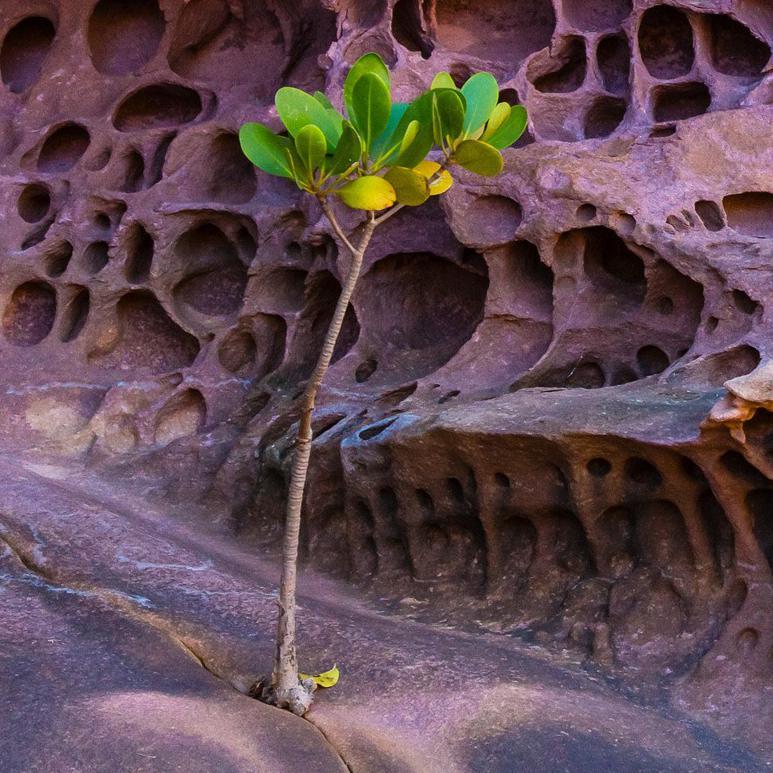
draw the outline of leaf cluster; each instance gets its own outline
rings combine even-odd
[[[376,211],[396,205],[419,206],[431,196],[445,192],[454,183],[447,169],[457,165],[484,176],[495,176],[504,168],[501,150],[513,144],[526,128],[526,108],[499,101],[499,87],[493,75],[483,71],[472,76],[458,89],[448,72],[436,75],[430,89],[408,103],[393,101],[389,71],[377,53],[367,53],[352,66],[344,82],[343,99],[345,114],[340,113],[321,91],[310,94],[294,87],[280,87],[275,96],[275,108],[287,131],[284,137],[260,123],[244,123],[239,134],[242,151],[255,166],[270,174],[293,180],[297,186],[321,199],[334,195],[351,208]],[[438,161],[427,158],[434,151]]]

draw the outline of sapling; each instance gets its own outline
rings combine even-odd
[[[301,190],[316,198],[331,227],[350,257],[343,286],[313,371],[303,391],[286,508],[275,659],[272,676],[261,697],[268,702],[302,715],[309,708],[315,686],[313,679],[299,677],[296,650],[296,597],[297,563],[303,498],[312,445],[312,418],[318,391],[330,364],[347,309],[358,280],[366,251],[376,228],[405,207],[415,207],[444,192],[454,183],[449,170],[456,165],[483,176],[497,176],[504,166],[500,151],[516,142],[526,126],[526,109],[499,101],[499,86],[491,73],[477,72],[459,88],[447,72],[436,74],[430,89],[409,103],[392,101],[389,70],[378,55],[370,52],[359,58],[349,71],[343,86],[344,115],[321,92],[310,94],[293,87],[280,87],[275,96],[275,108],[289,136],[279,135],[261,123],[246,123],[239,132],[241,147],[248,159],[262,171],[293,181]],[[336,213],[337,203],[364,213],[363,222],[351,233],[345,232]]]

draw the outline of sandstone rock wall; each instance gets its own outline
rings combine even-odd
[[[235,131],[247,118],[279,125],[271,110],[272,93],[283,82],[337,94],[348,65],[364,51],[377,50],[393,68],[399,91],[410,97],[443,68],[459,80],[487,68],[503,83],[502,98],[527,104],[530,130],[506,156],[505,175],[489,182],[461,176],[444,201],[395,216],[377,235],[340,342],[320,413],[304,540],[307,560],[389,594],[408,595],[436,615],[562,644],[611,668],[682,679],[679,696],[687,706],[720,705],[728,684],[754,702],[770,687],[773,520],[773,77],[770,73],[773,7],[765,0],[656,3],[649,0],[425,0],[312,2],[33,0],[0,8],[0,177],[2,403],[5,444],[76,457],[105,474],[129,473],[158,496],[202,503],[244,538],[271,550],[279,535],[295,400],[333,307],[347,263],[320,213],[287,184],[256,173],[240,154]]]

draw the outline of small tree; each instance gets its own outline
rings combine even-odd
[[[485,177],[500,174],[504,164],[500,151],[517,141],[526,126],[526,109],[499,101],[499,87],[493,75],[482,71],[469,78],[460,90],[447,72],[438,73],[429,89],[409,104],[392,101],[389,71],[377,53],[363,55],[346,75],[343,92],[346,119],[320,91],[312,95],[292,87],[280,88],[275,96],[276,109],[290,137],[278,135],[260,123],[247,123],[239,130],[242,150],[253,164],[267,173],[293,180],[300,189],[315,197],[351,259],[338,301],[315,366],[302,397],[299,426],[287,501],[275,660],[271,683],[263,690],[262,699],[301,715],[309,708],[314,680],[299,680],[296,652],[296,577],[302,503],[312,444],[312,417],[317,393],[326,374],[374,229],[404,207],[422,205],[429,197],[442,194],[454,183],[448,169],[456,164]],[[354,234],[344,233],[331,202],[336,198],[351,209],[365,211],[365,219]]]

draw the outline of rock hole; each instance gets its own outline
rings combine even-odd
[[[37,345],[47,337],[53,326],[56,315],[57,302],[55,290],[49,283],[37,281],[29,281],[17,287],[12,294],[4,312],[2,323],[4,335],[8,341],[14,345],[27,347]]]
[[[117,303],[118,330],[116,337],[106,351],[95,351],[90,354],[89,359],[104,367],[129,371],[142,368],[154,373],[168,372],[191,366],[199,352],[199,341],[185,331],[172,320],[152,293],[138,290],[125,294]]]
[[[707,111],[711,103],[711,95],[706,85],[699,82],[670,86],[656,87],[655,92],[653,112],[655,121],[663,122],[683,120],[703,114]]]
[[[292,350],[288,360],[296,362],[301,374],[310,373],[313,366],[313,353],[319,351],[341,291],[341,285],[329,271],[318,271],[309,278],[305,288],[304,305],[296,326]],[[360,335],[360,328],[354,309],[351,304],[347,309],[339,338],[334,351],[332,363],[338,362],[353,347]]]
[[[534,559],[537,546],[538,534],[536,529],[532,522],[525,517],[510,513],[504,513],[501,521],[498,525],[498,540],[501,546],[502,565],[497,576],[490,579],[504,586],[508,592],[512,592],[519,580],[525,578]]]
[[[521,104],[517,90],[510,88],[500,90],[498,101],[506,103],[512,107]]]
[[[500,472],[496,472],[494,476],[494,481],[497,486],[504,490],[509,490],[511,487],[511,482],[509,478],[506,474]]]
[[[358,435],[361,440],[370,440],[380,435],[392,425],[396,421],[396,417],[373,425],[360,431]]]
[[[701,495],[698,502],[699,510],[712,550],[716,567],[722,578],[730,571],[735,559],[735,542],[734,531],[728,520],[724,511],[717,501],[708,486]],[[707,487],[706,480],[700,468],[696,468],[696,474],[690,476]]]
[[[126,239],[127,251],[127,257],[125,267],[125,276],[130,283],[135,284],[146,281],[149,277],[154,251],[154,240],[141,223],[133,223]]]
[[[452,477],[446,478],[446,487],[450,498],[456,505],[466,505],[466,498],[464,493],[464,489],[458,478]]]
[[[638,457],[631,457],[624,463],[624,472],[627,478],[634,483],[653,490],[662,484],[662,476],[654,465],[642,458]]]
[[[563,0],[563,7],[565,15],[572,25],[585,31],[600,31],[617,28],[630,14],[632,7],[632,0],[607,0],[603,2],[589,2],[585,0]]]
[[[596,530],[601,536],[604,544],[603,555],[606,566],[604,570],[606,574],[617,579],[624,577],[634,569],[638,562],[638,555],[636,543],[636,536],[635,515],[629,507],[615,506],[605,511],[599,519],[596,525]]]
[[[447,392],[438,399],[438,404],[444,404],[449,401],[456,397],[460,395],[460,390],[451,390]]]
[[[597,60],[604,88],[609,93],[620,96],[627,96],[630,89],[629,85],[631,50],[627,39],[624,34],[605,36],[597,45]]]
[[[625,100],[609,97],[602,97],[595,100],[585,115],[584,128],[584,135],[586,139],[609,137],[617,129],[624,119],[627,106]]]
[[[334,415],[323,416],[314,421],[312,427],[312,438],[313,440],[327,433],[342,422],[346,418],[346,414],[332,414]]]
[[[726,451],[720,458],[720,464],[725,470],[735,477],[753,486],[762,486],[766,487],[770,485],[770,481],[738,451]]]
[[[745,502],[753,521],[754,534],[771,569],[773,570],[773,488],[761,488],[750,491],[746,496]]]
[[[99,72],[111,75],[123,75],[137,72],[155,55],[164,32],[165,22],[157,0],[100,0],[95,7],[88,22],[87,36],[92,62]]]
[[[56,32],[54,25],[47,17],[32,16],[24,19],[11,28],[4,38],[0,52],[0,74],[3,81],[12,93],[22,93],[37,81]]]
[[[107,242],[103,241],[97,241],[88,245],[83,255],[82,265],[85,271],[92,275],[94,275],[101,271],[109,262],[109,246]]]
[[[117,189],[122,192],[131,193],[141,190],[143,186],[145,166],[143,157],[137,150],[131,149],[122,156],[119,166]]]
[[[710,14],[708,18],[711,42],[710,46],[712,66],[718,71],[727,75],[746,78],[757,78],[761,76],[771,54],[770,47],[754,35],[745,25],[726,15]]]
[[[413,382],[404,386],[386,392],[379,396],[378,401],[379,405],[390,407],[396,406],[415,393],[418,387],[418,382]]]
[[[669,296],[660,296],[653,301],[653,307],[658,313],[664,316],[670,316],[674,311],[674,302]]]
[[[576,215],[577,219],[582,222],[589,222],[597,217],[597,209],[593,204],[586,203],[577,208]]]
[[[372,358],[369,358],[358,365],[355,371],[355,379],[357,383],[364,383],[376,372],[378,365],[376,360]]]
[[[99,171],[105,168],[109,162],[112,156],[112,147],[105,147],[99,151],[92,161],[88,164],[88,168],[92,171]]]
[[[312,61],[326,49],[335,38],[335,14],[311,6],[299,9],[291,27],[282,12],[265,2],[251,2],[238,7],[227,0],[193,0],[183,5],[177,18],[169,47],[168,60],[172,70],[187,79],[247,84],[258,99],[269,98],[300,56]]]
[[[420,0],[398,0],[393,7],[392,24],[392,34],[399,43],[409,50],[419,52],[424,59],[429,58],[434,48],[434,44],[427,32]]]
[[[68,171],[73,168],[87,150],[90,142],[89,132],[81,125],[73,123],[68,123],[54,130],[45,140],[39,154],[37,164],[39,170],[48,173],[59,173]]]
[[[449,50],[474,56],[484,60],[503,62],[514,71],[527,56],[548,46],[551,41],[556,22],[555,14],[552,3],[547,0],[490,0],[486,5],[485,13],[481,13],[481,6],[472,0],[439,0],[436,5],[437,37],[440,44]]]
[[[129,95],[122,101],[116,111],[113,121],[114,126],[121,132],[139,131],[159,128],[174,127],[193,121],[201,112],[202,104],[199,94],[191,88],[171,83],[160,83],[143,87]]]
[[[65,343],[69,342],[77,338],[82,331],[85,325],[89,314],[90,306],[90,297],[89,290],[85,287],[70,288],[74,290],[74,294],[64,306],[63,315],[60,331],[60,340]]]
[[[610,378],[609,383],[612,386],[616,386],[632,382],[638,379],[638,375],[633,370],[627,366],[620,366],[614,370]]]
[[[46,185],[34,183],[24,187],[17,201],[17,210],[22,219],[29,223],[36,223],[43,219],[48,212],[51,204],[50,192]]]
[[[195,389],[188,389],[171,398],[159,412],[155,421],[154,440],[156,444],[165,445],[181,438],[197,434],[204,426],[206,422],[206,404],[201,392]]]
[[[382,347],[391,354],[389,364],[381,363],[383,369],[396,377],[418,377],[432,371],[449,360],[470,337],[482,318],[489,277],[477,273],[486,267],[474,261],[463,267],[430,253],[407,253],[391,255],[377,262],[363,278],[358,295],[370,310],[368,337],[375,348]]]
[[[434,502],[430,494],[425,489],[416,489],[416,496],[419,508],[423,511],[425,518],[433,516],[435,511],[435,507]]]
[[[43,242],[53,222],[53,217],[37,225],[28,235],[21,244],[21,250],[25,251]]]
[[[586,467],[587,471],[594,477],[598,478],[602,478],[609,474],[612,468],[611,464],[607,459],[600,457],[594,457],[587,462]]]
[[[614,231],[602,226],[597,226],[580,231],[585,237],[584,260],[585,271],[591,282],[601,290],[610,293],[620,300],[637,305],[641,304],[646,294],[646,285],[644,265],[640,257],[631,251]]]
[[[761,307],[758,303],[750,298],[747,293],[739,289],[733,289],[731,296],[734,304],[738,310],[747,315],[752,315]]]
[[[671,124],[665,126],[657,127],[650,131],[650,138],[658,139],[667,137],[671,136],[675,134],[677,129],[675,125]]]
[[[571,369],[566,378],[565,385],[570,388],[595,389],[605,386],[606,378],[604,372],[598,363],[594,362],[580,362]]]
[[[689,74],[694,61],[693,33],[691,25],[684,12],[668,5],[658,5],[645,11],[641,18],[638,35],[639,48],[642,59],[648,71],[653,77],[661,79],[671,79]]]
[[[173,292],[176,303],[205,315],[224,316],[237,311],[241,305],[247,281],[247,270],[239,258],[235,247],[221,229],[209,222],[189,230],[176,241],[173,250],[180,264],[190,268],[190,274],[177,285]]]
[[[256,360],[257,346],[253,336],[248,330],[238,329],[229,332],[224,339],[218,350],[218,358],[221,365],[230,372],[239,375],[247,375],[252,369]]]
[[[586,50],[584,38],[572,37],[567,42],[563,51],[555,56],[561,65],[550,72],[540,76],[534,81],[534,85],[537,90],[544,93],[566,93],[576,91],[583,83],[586,76]]]
[[[763,485],[769,482],[753,465],[749,463],[741,453],[734,451],[729,451],[720,456],[720,462],[723,467],[733,475],[753,485]]]
[[[765,238],[773,238],[773,193],[765,192],[749,192],[726,196],[723,200],[723,206],[726,214],[729,227],[744,235]]]
[[[639,349],[636,355],[636,361],[640,374],[644,377],[657,374],[662,372],[669,366],[669,358],[663,350],[653,345],[647,345]]]
[[[172,133],[163,138],[159,143],[154,153],[150,164],[148,178],[148,187],[151,187],[160,182],[163,176],[163,170],[168,150],[172,142],[175,138],[176,134]]]
[[[73,247],[71,243],[66,240],[47,249],[43,259],[45,270],[48,276],[53,278],[61,276],[67,269],[73,253]]]
[[[264,275],[258,277],[257,286],[252,293],[255,299],[257,307],[264,311],[286,314],[296,312],[303,307],[305,294],[305,284],[307,280],[307,272],[301,269],[289,268],[276,268]]]
[[[716,232],[725,227],[722,213],[717,203],[709,200],[701,200],[696,202],[694,207],[697,214],[708,231]]]

